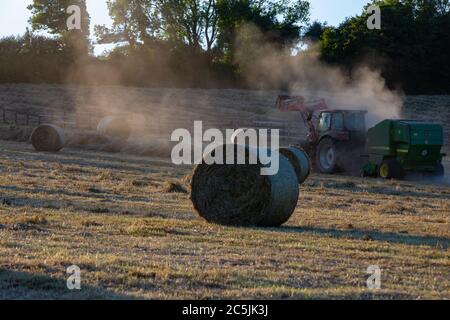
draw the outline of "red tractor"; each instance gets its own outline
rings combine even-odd
[[[306,102],[303,96],[279,96],[277,102],[277,108],[282,112],[299,112],[308,130],[307,139],[299,139],[299,146],[305,150],[309,155],[316,169],[322,173],[334,173],[340,171],[359,171],[360,165],[358,162],[366,141],[366,126],[365,121],[366,111],[344,110],[330,109],[327,105],[324,100],[311,101]]]

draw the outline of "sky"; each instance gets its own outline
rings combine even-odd
[[[310,0],[311,6],[311,21],[317,20],[322,22],[324,21],[328,22],[328,25],[336,26],[346,18],[361,13],[364,6],[370,0]],[[33,0],[0,0],[0,38],[6,36],[23,34],[28,26],[28,20],[30,16],[30,11],[26,8]],[[106,0],[87,0],[88,11],[91,17],[91,28],[97,24],[104,24],[108,26],[112,23],[108,15]],[[95,45],[95,53],[100,54],[111,47],[107,46]]]

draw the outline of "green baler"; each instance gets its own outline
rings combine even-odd
[[[429,123],[421,121],[405,120],[385,120],[380,123],[368,131],[367,136],[367,142],[368,162],[363,169],[363,174],[367,176],[373,176],[378,175],[383,178],[387,179],[392,178],[402,178],[406,172],[413,171],[427,173],[437,176],[444,176],[444,169],[442,165],[442,159],[445,155],[441,153],[443,142],[443,129],[441,125],[433,123]]]

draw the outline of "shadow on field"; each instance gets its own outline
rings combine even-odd
[[[402,191],[398,191],[392,188],[371,187],[373,188],[366,189],[362,189],[359,191],[364,191],[369,193],[371,194],[382,195],[412,197],[416,197],[436,199],[447,199],[450,195],[446,192],[437,193],[422,191],[423,192],[417,191],[412,191],[408,190]],[[446,186],[444,185],[439,185],[442,186]]]
[[[410,185],[402,186],[409,189],[397,190],[397,186],[387,185],[383,185],[383,186],[371,184],[366,184],[371,181],[365,181],[363,185],[358,185],[350,181],[341,182],[329,181],[322,184],[327,190],[327,195],[339,195],[328,190],[345,190],[353,192],[374,194],[375,195],[382,195],[406,197],[433,198],[431,199],[447,199],[450,194],[446,188],[449,184],[445,181],[434,181],[430,179],[426,181],[422,180],[420,184],[416,185]],[[422,189],[425,188],[431,188],[433,187],[439,187],[439,189],[435,189],[431,191]],[[312,182],[312,186],[318,186],[317,182]],[[385,183],[381,180],[373,180],[373,182],[380,182]],[[417,190],[409,190],[414,187]],[[412,180],[407,182],[413,182]]]
[[[81,284],[81,290],[68,290],[66,283],[66,279],[62,277],[58,278],[40,274],[37,274],[0,269],[0,299],[3,300],[55,300],[69,300],[73,299],[92,300],[101,300],[106,299],[111,300],[127,300],[132,299],[125,295],[119,294],[96,287]]]
[[[140,156],[132,157],[132,155],[118,154],[110,155],[105,152],[94,152],[89,150],[85,150],[65,149],[58,153],[54,153],[36,152],[32,150],[28,150],[2,149],[2,153],[13,158],[21,157],[21,160],[28,161],[43,161],[47,163],[54,163],[68,165],[78,165],[98,169],[102,169],[121,170],[140,173],[144,172],[151,173],[158,172],[163,168],[173,168],[174,166],[169,160],[159,159],[154,159],[150,157]]]
[[[413,245],[420,246],[424,245],[443,248],[446,249],[450,247],[450,239],[443,237],[422,236],[399,233],[374,231],[354,230],[343,230],[322,228],[306,227],[294,227],[286,226],[274,231],[280,232],[293,233],[311,233],[338,238],[350,238],[369,241],[382,241],[394,243]]]
[[[47,189],[43,187],[37,188],[27,188],[12,186],[0,186],[0,190],[19,192],[25,194],[35,194],[58,195],[63,195],[73,197],[77,197],[92,198],[106,200],[116,201],[139,202],[151,202],[156,200],[150,197],[130,197],[124,196],[117,194],[113,194],[109,191],[100,190],[94,190],[90,192],[72,192],[62,189]]]

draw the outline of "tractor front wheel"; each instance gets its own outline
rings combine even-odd
[[[380,177],[384,179],[402,179],[404,176],[404,172],[402,166],[395,160],[390,159],[390,160],[383,161],[383,163],[379,166],[378,171]]]
[[[321,141],[317,147],[316,152],[316,165],[319,171],[326,174],[335,173],[338,169],[338,151],[337,144],[330,138],[326,138]]]

